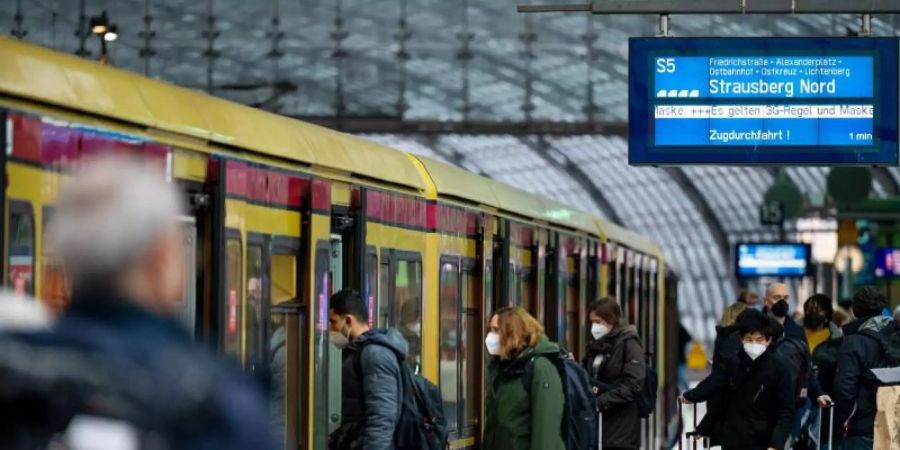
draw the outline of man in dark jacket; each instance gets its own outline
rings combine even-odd
[[[772,346],[775,337],[781,333],[779,325],[755,310],[746,310],[738,319],[743,349],[737,358],[729,360],[727,368],[723,371],[715,371],[708,383],[684,394],[683,401],[690,403],[707,401],[718,396],[726,398],[721,415],[705,423],[698,431],[705,436],[720,435],[723,450],[736,450],[783,449],[791,431],[791,423],[794,412],[794,395],[789,373],[780,357],[774,352]]]
[[[345,348],[342,372],[342,424],[331,436],[330,448],[338,450],[358,449],[373,450],[390,450],[394,448],[394,433],[401,411],[402,382],[401,371],[408,352],[408,344],[401,334],[393,329],[370,329],[368,323],[368,308],[359,294],[355,290],[345,289],[333,295],[329,305],[329,325],[331,330],[340,333],[350,341],[350,345]]]
[[[47,409],[34,418],[55,418],[51,426],[75,439],[83,438],[91,448],[107,436],[97,424],[104,423],[124,440],[116,445],[125,448],[153,444],[153,448],[224,449],[273,448],[265,400],[260,389],[235,368],[221,362],[190,336],[176,317],[183,304],[183,241],[178,218],[180,211],[179,194],[161,172],[145,164],[126,160],[104,160],[86,164],[61,190],[47,238],[63,262],[73,289],[71,306],[51,329],[5,342],[4,350],[0,350],[0,380],[22,379],[20,387],[46,400]],[[48,423],[17,427],[13,431],[39,433]],[[27,354],[32,363],[24,365],[15,355]],[[29,448],[44,447],[32,439]],[[24,443],[28,436],[13,438]],[[11,434],[0,431],[5,439]]]
[[[784,329],[784,332],[787,337],[794,338],[807,344],[807,339],[802,327],[792,320],[789,313],[789,307],[790,293],[787,285],[780,283],[772,283],[767,288],[764,300],[764,311],[780,323]]]
[[[881,344],[866,332],[877,333],[890,324],[891,318],[880,315],[887,304],[885,294],[873,287],[864,287],[854,295],[852,303],[852,312],[857,319],[847,324],[844,328],[845,338],[839,349],[837,371],[834,384],[835,416],[835,434],[839,433],[843,440],[841,448],[845,450],[871,449],[873,445],[874,420],[876,413],[876,403],[877,385],[871,374],[869,369],[877,366],[882,356]]]

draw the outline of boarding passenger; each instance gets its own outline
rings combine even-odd
[[[498,309],[491,318],[485,344],[488,352],[492,357],[488,368],[489,378],[486,397],[486,419],[482,450],[561,450],[565,448],[562,433],[564,399],[563,386],[557,367],[551,360],[561,354],[559,345],[549,340],[539,322],[520,307]],[[529,386],[524,385],[530,374]]]
[[[641,447],[641,421],[636,399],[642,388],[646,374],[646,365],[643,348],[636,328],[625,323],[620,306],[611,296],[595,301],[590,308],[589,315],[593,340],[588,344],[583,364],[597,387],[597,404],[602,414],[602,443],[604,449],[637,449]]]
[[[272,448],[265,398],[255,383],[195,342],[175,316],[183,300],[183,250],[178,218],[181,211],[178,193],[161,172],[133,160],[107,158],[86,162],[62,188],[45,245],[52,245],[63,264],[73,289],[71,304],[49,331],[32,335],[1,351],[7,359],[0,380],[33,379],[29,387],[47,403],[34,402],[28,408],[40,408],[40,414],[31,418],[49,421],[33,427],[19,426],[15,432],[37,436],[48,423],[71,438],[69,442],[77,448],[79,437],[103,435],[120,438],[111,442],[94,437],[91,448],[139,448],[152,442],[155,448],[244,449],[249,448]],[[27,349],[30,365],[21,365],[10,353]],[[30,448],[45,447],[32,440]]]
[[[873,445],[873,434],[876,405],[877,382],[873,378],[869,369],[877,366],[883,356],[882,346],[877,338],[878,334],[892,326],[892,319],[881,314],[888,303],[886,296],[879,290],[873,287],[863,287],[854,296],[852,302],[852,310],[856,319],[845,326],[843,331],[845,336],[838,353],[837,370],[834,385],[835,415],[835,439],[841,438],[841,450],[871,449]]]
[[[718,395],[726,400],[721,412],[697,429],[701,435],[710,436],[716,430],[720,430],[722,450],[737,450],[784,449],[791,432],[791,422],[794,412],[794,394],[789,372],[784,363],[774,350],[775,337],[782,334],[781,325],[755,310],[747,310],[740,315],[737,324],[740,331],[743,348],[738,357],[730,360],[725,371],[713,371],[711,381],[702,389],[696,388],[683,394],[682,400],[688,403],[707,401]]]
[[[406,341],[408,345],[407,363],[418,372],[421,364],[421,353],[420,349],[421,345],[421,305],[418,298],[412,297],[402,302],[400,309],[400,323],[398,330]]]
[[[329,449],[336,450],[363,449],[368,450],[390,450],[394,448],[394,433],[401,410],[401,398],[403,394],[402,373],[408,350],[407,342],[396,329],[369,328],[369,312],[367,306],[358,292],[351,289],[345,289],[333,294],[329,304],[329,329],[346,338],[349,343],[344,350],[342,370],[342,418],[340,427],[329,437]]]

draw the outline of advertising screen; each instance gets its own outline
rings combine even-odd
[[[736,268],[738,277],[760,277],[764,276],[783,277],[799,277],[806,276],[810,262],[811,250],[809,244],[793,243],[739,243],[736,249]]]
[[[900,277],[900,248],[876,248],[875,272],[875,276],[879,278],[896,278]]]
[[[629,163],[637,165],[678,164],[898,165],[897,125],[898,112],[898,39],[890,38],[631,38],[629,49]]]

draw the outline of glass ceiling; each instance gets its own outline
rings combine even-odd
[[[280,113],[295,116],[332,116],[339,112],[349,115],[399,117],[409,120],[558,121],[571,122],[627,120],[627,37],[655,35],[657,18],[632,16],[595,17],[585,14],[520,15],[515,12],[515,3],[539,3],[526,0],[397,0],[377,2],[366,0],[83,0],[87,17],[106,9],[121,38],[109,46],[113,65]],[[759,226],[758,205],[777,173],[766,168],[688,167],[676,170],[629,167],[626,162],[627,143],[621,138],[597,136],[545,137],[449,135],[441,136],[374,134],[365,137],[418,154],[428,155],[612,219],[663,244],[670,267],[679,274],[682,321],[703,340],[711,341],[721,307],[733,301],[736,289],[727,248],[737,240],[774,239],[775,231]],[[801,15],[793,16],[673,16],[671,27],[674,36],[844,36],[859,28],[859,17],[847,15]],[[70,0],[0,0],[0,29],[25,35],[23,39],[70,53],[79,49],[78,28],[81,2]],[[821,195],[828,170],[820,168],[789,168],[785,173],[806,195]],[[896,194],[900,169],[892,168],[876,176],[875,195]],[[897,35],[897,16],[875,16],[873,35]],[[96,37],[89,37],[84,45],[94,59],[100,47]]]

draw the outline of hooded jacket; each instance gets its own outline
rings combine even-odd
[[[768,448],[783,448],[790,434],[794,412],[794,393],[789,371],[785,364],[771,346],[755,360],[751,360],[744,351],[739,352],[738,357],[730,360],[725,371],[713,371],[704,389],[694,389],[685,393],[685,398],[694,403],[708,400],[720,395],[724,400],[720,414],[703,424],[698,430],[702,435],[709,436],[714,433],[712,428],[728,431],[721,434],[721,443],[724,450],[758,450]]]
[[[604,446],[631,449],[640,448],[641,422],[635,398],[642,388],[646,374],[646,366],[644,354],[636,329],[632,326],[617,327],[601,339],[592,341],[588,346],[583,365],[591,376],[594,383],[598,388],[597,404],[602,414],[602,441]]]
[[[875,316],[853,321],[844,327],[845,338],[839,349],[834,387],[835,413],[835,428],[847,436],[873,437],[874,421],[877,408],[876,401],[877,385],[868,372],[880,362],[882,351],[880,343],[871,337],[860,333],[866,331],[878,333],[892,321],[891,317]]]
[[[330,448],[343,450],[352,449],[377,450],[390,450],[394,448],[394,431],[399,420],[402,391],[401,370],[407,370],[400,365],[405,361],[408,350],[408,343],[396,329],[372,329],[358,337],[352,344],[345,349],[342,367],[342,419],[341,426],[331,437]]]
[[[533,348],[527,348],[511,361],[493,360],[488,367],[489,379],[486,402],[486,422],[484,430],[482,450],[563,450],[562,423],[563,418],[564,396],[561,379],[557,367],[547,358],[558,358],[560,351],[560,346],[543,336]],[[533,363],[532,381],[527,391],[523,379],[528,363]]]
[[[736,325],[724,326],[716,326],[717,334],[715,339],[712,371],[726,373],[731,362],[739,357],[739,353],[743,353],[740,332]],[[709,430],[710,443],[715,446],[721,443],[720,430],[715,425],[716,421],[724,412],[727,404],[724,396],[708,394],[709,398],[707,402],[707,412],[698,426],[701,429]],[[715,378],[710,374],[696,386],[695,391],[700,392],[706,392],[706,390],[717,389],[714,383]]]

